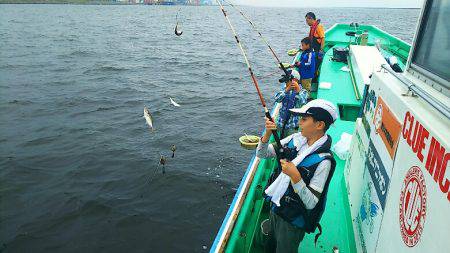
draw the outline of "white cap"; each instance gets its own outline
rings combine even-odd
[[[294,69],[292,69],[291,71],[291,75],[294,76],[292,77],[298,80],[300,80],[300,75],[298,71]]]
[[[316,99],[309,102],[300,108],[298,108],[290,109],[291,112],[300,114],[301,115],[307,115],[311,116],[316,119],[325,121],[326,122],[330,124],[331,124],[338,118],[338,114],[337,109],[335,105],[329,101],[322,99]]]

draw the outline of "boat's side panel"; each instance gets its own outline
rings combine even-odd
[[[238,212],[240,208],[239,202],[240,202],[245,198],[243,198],[245,190],[245,186],[249,179],[251,173],[256,169],[259,164],[259,159],[254,159],[257,157],[253,156],[244,176],[237,190],[234,198],[226,215],[213,244],[209,252],[219,252],[223,251],[226,244],[229,236],[233,228]]]
[[[266,159],[261,161],[260,165],[251,186],[251,190],[246,197],[234,229],[230,237],[230,239],[225,251],[230,253],[239,252],[257,252],[263,249],[257,245],[255,239],[259,230],[259,224],[261,209],[262,211],[264,205],[263,192],[273,167],[277,162],[273,159]]]
[[[252,200],[255,198],[256,190],[258,183],[264,179],[267,179],[267,174],[271,173],[261,169],[265,167],[266,160],[260,163],[259,159],[254,155],[248,167],[240,184],[233,200],[210,250],[210,252],[223,252],[225,249],[234,251],[236,244],[241,240],[239,240],[244,223],[249,213],[249,208],[254,208]],[[272,111],[272,116],[275,118],[278,114],[280,105],[278,104]],[[244,233],[245,234],[251,234],[249,233]]]
[[[357,127],[355,132],[351,159],[349,159],[346,169],[349,197],[354,225],[355,235],[359,252],[375,252],[380,229],[382,222],[386,204],[386,198],[390,183],[392,180],[393,156],[395,153],[396,141],[398,138],[401,127],[399,120],[384,103],[382,107],[376,108],[377,102],[371,86],[368,93],[372,95],[367,101],[363,116],[357,123]],[[381,132],[380,119],[378,116],[379,110],[387,110],[383,112],[385,124],[381,126],[384,132]],[[385,132],[390,131],[389,140],[389,149],[385,148]]]
[[[450,215],[450,167],[448,162],[450,158],[450,120],[441,114],[422,98],[408,94],[408,88],[390,73],[380,72],[375,75],[372,87],[378,100],[374,118],[382,120],[378,128],[381,136],[392,137],[394,144],[399,143],[394,158],[394,163],[391,182],[386,194],[386,205],[376,252],[448,252],[450,248]],[[385,129],[382,125],[390,123],[385,116],[386,109],[391,110],[402,127],[398,130]],[[447,96],[445,104],[450,105],[450,100]],[[430,89],[430,95],[438,92]],[[380,104],[388,108],[380,109]],[[389,149],[389,145],[385,145],[385,149]],[[384,104],[379,102],[384,100]]]
[[[440,114],[421,98],[409,94],[406,86],[390,73],[383,71],[374,74],[368,93],[369,97],[365,106],[362,120],[358,121],[353,141],[351,161],[347,164],[346,173],[352,216],[354,223],[356,245],[359,252],[446,252],[450,248],[449,233],[450,219],[448,215],[450,208],[449,188],[450,184],[450,173],[448,168],[449,152],[450,120]],[[446,104],[450,103],[448,97]]]
[[[362,198],[363,192],[363,186],[368,184],[364,179],[367,179],[368,173],[365,172],[366,152],[369,143],[368,134],[367,136],[361,117],[356,122],[355,132],[353,134],[349,157],[346,164],[344,173],[348,198],[348,202],[350,206],[350,215],[352,221],[355,221],[352,224],[353,229],[356,233],[354,234],[355,244],[358,252],[364,252],[362,248],[366,248],[366,245],[362,243],[360,238],[364,237],[362,227],[360,213],[362,206],[365,214],[364,219],[369,225],[373,223],[373,217],[367,217],[366,206],[361,204],[363,200]],[[370,198],[365,197],[368,201],[373,196],[369,196]]]

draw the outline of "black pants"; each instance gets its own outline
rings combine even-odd
[[[269,237],[268,243],[265,250],[266,252],[287,253],[298,253],[299,246],[305,235],[305,231],[302,229],[296,227],[282,219],[281,217],[271,211],[270,210],[269,220],[270,224]]]
[[[318,83],[318,78],[320,74],[320,67],[323,60],[323,56],[322,58],[319,58],[317,54],[319,53],[317,51],[316,53],[316,69],[314,78],[312,79],[312,83]]]

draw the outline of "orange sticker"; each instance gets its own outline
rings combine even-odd
[[[394,158],[398,143],[401,130],[401,123],[397,119],[390,109],[380,96],[379,96],[377,100],[377,104],[374,115],[373,123],[375,127],[375,133],[379,134],[386,147],[388,152],[393,160]]]

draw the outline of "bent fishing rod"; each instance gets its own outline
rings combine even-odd
[[[222,5],[219,0],[216,0],[217,4],[219,5],[224,16],[227,21],[244,58],[249,71],[250,75],[259,97],[261,103],[264,109],[265,115],[269,120],[274,121],[267,108],[266,103],[262,94],[259,88],[259,86],[250,64],[248,60],[247,55],[241,44],[237,34],[226,13]],[[281,144],[281,142],[276,129],[271,130],[277,145],[274,149],[277,157],[278,167],[279,171],[281,168],[281,164],[280,160],[286,157],[286,152]]]
[[[280,79],[280,82],[287,82],[291,80],[292,80],[291,74],[285,67],[267,40],[262,34],[259,30],[254,24],[247,16],[244,12],[229,1],[228,0],[224,0],[222,1],[226,2],[243,16],[243,18],[247,20],[253,29],[259,36],[263,41],[268,48],[275,60],[277,65],[281,68],[284,73],[285,77],[282,79]]]

